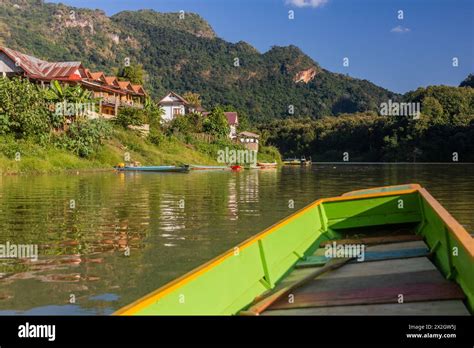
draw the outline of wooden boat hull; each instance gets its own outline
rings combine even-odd
[[[185,166],[180,167],[176,166],[148,166],[144,167],[119,167],[115,168],[120,172],[168,172],[181,173],[185,173],[189,172],[189,167]]]
[[[301,161],[300,160],[296,160],[294,161],[283,161],[283,164],[286,165],[292,165],[299,166],[301,165]]]
[[[416,226],[414,236],[423,239],[431,259],[438,269],[443,279],[447,279],[461,289],[468,309],[474,311],[474,240],[461,225],[423,188],[416,184],[407,184],[352,192],[336,197],[318,200],[225,253],[116,312],[117,315],[215,315],[258,314],[255,305],[260,299],[284,284],[288,274],[295,271],[297,264],[307,259],[327,241],[341,239],[346,231],[359,228],[367,229],[388,226],[402,226],[409,224]],[[445,288],[444,292],[453,298],[461,296],[456,291]],[[327,301],[320,293],[318,299],[308,297],[308,301]],[[424,291],[437,292],[432,287]],[[422,275],[426,278],[432,275]]]
[[[189,168],[193,171],[205,171],[226,170],[230,170],[230,167],[226,166],[214,166],[196,165],[190,165]]]
[[[277,164],[278,165],[275,161],[275,163],[257,163],[257,166],[261,169],[273,169],[277,168]]]
[[[283,161],[284,166],[285,165],[296,166],[308,166],[312,165],[312,162],[307,160],[291,160],[289,161]]]

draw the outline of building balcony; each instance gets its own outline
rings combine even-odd
[[[120,98],[112,97],[103,97],[102,100],[102,104],[116,107],[114,106],[118,105],[118,107],[131,107],[140,108],[140,109],[144,108],[144,105],[140,102],[128,100],[120,100]]]

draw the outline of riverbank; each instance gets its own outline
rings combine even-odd
[[[113,166],[125,161],[126,157],[133,161],[139,162],[143,165],[178,165],[189,164],[218,165],[216,152],[226,144],[210,144],[198,142],[186,143],[174,137],[163,136],[157,145],[141,137],[133,131],[116,128],[110,138],[103,141],[103,143],[93,154],[86,158],[78,156],[70,151],[58,148],[52,145],[42,145],[30,140],[19,140],[4,136],[0,145],[0,175],[36,174],[59,173],[71,171],[101,171],[112,170]],[[279,159],[279,154],[272,148],[263,147],[258,156],[259,160],[272,162]]]

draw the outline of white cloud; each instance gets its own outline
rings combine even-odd
[[[398,25],[398,26],[391,29],[391,32],[398,33],[403,33],[410,32],[410,29],[406,27],[404,27],[400,25]]]
[[[286,3],[297,7],[311,7],[315,8],[320,7],[328,2],[328,0],[286,0]]]

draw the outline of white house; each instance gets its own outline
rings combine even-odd
[[[162,117],[164,121],[171,121],[176,117],[180,115],[185,115],[188,111],[189,103],[181,96],[174,92],[169,92],[164,98],[160,100],[158,104],[162,107],[164,111],[164,115]]]

